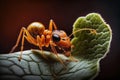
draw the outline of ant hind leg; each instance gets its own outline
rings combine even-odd
[[[15,45],[13,47],[10,52],[11,53],[16,49],[19,44],[20,40],[22,36],[23,31],[24,33],[24,28],[23,30],[24,26],[23,28],[21,28],[20,32]]]
[[[25,37],[25,32],[23,30],[23,33],[21,45],[21,52],[18,58],[18,59],[20,62],[22,58],[22,54],[24,46],[24,37],[25,39],[24,35]]]

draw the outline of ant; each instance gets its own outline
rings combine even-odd
[[[13,52],[18,45],[22,37],[21,48],[21,53],[19,57],[18,58],[19,62],[22,58],[22,53],[24,46],[24,41],[25,39],[30,43],[34,45],[39,47],[42,52],[42,54],[45,58],[44,52],[43,54],[43,49],[42,49],[45,45],[45,47],[49,47],[50,46],[54,54],[56,54],[56,55],[60,62],[64,65],[62,60],[58,57],[58,55],[57,51],[55,47],[56,45],[60,50],[61,48],[64,52],[64,55],[68,57],[72,56],[71,55],[70,50],[72,45],[70,41],[70,39],[71,35],[72,35],[77,32],[83,30],[88,30],[92,32],[92,33],[94,32],[96,33],[94,29],[86,28],[81,29],[74,32],[69,36],[67,36],[66,32],[62,30],[58,30],[56,25],[54,21],[51,19],[49,23],[49,29],[45,29],[45,27],[42,23],[38,22],[34,22],[30,24],[27,28],[27,29],[24,27],[21,28],[18,38],[15,45],[13,47],[10,52]],[[54,27],[54,31],[53,29]]]

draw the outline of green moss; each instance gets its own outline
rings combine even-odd
[[[76,57],[79,57],[79,59],[99,59],[105,55],[109,49],[112,36],[112,33],[110,28],[108,24],[106,24],[106,23],[103,19],[100,14],[96,13],[91,13],[89,14],[85,17],[79,17],[75,22],[73,25],[73,32],[75,32],[77,30],[85,28],[88,28],[96,30],[97,33],[95,34],[92,33],[88,30],[81,31],[77,32],[74,34],[74,38],[72,39],[72,43],[75,47],[72,50],[72,55]]]

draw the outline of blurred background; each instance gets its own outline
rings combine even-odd
[[[114,80],[118,80],[118,78],[120,75],[120,49],[120,32],[119,34],[120,27],[119,29],[120,24],[119,20],[120,16],[120,11],[119,13],[120,8],[117,6],[119,6],[119,2],[114,0],[75,0],[63,0],[65,1],[58,0],[60,1],[54,0],[11,0],[0,0],[0,43],[0,53],[4,54],[5,53],[9,53],[9,52],[14,45],[16,41],[20,30],[23,26],[26,27],[32,22],[37,21],[38,21],[42,23],[48,28],[50,18],[51,20],[52,18],[55,22],[58,28],[58,29],[62,29],[65,30],[68,35],[72,32],[72,26],[75,21],[78,17],[87,15],[88,13],[95,12],[100,13],[107,23],[111,26],[113,33],[113,37],[111,46],[110,51],[106,57],[99,63],[101,63],[100,68],[101,66],[101,70],[98,76],[98,77],[95,78],[95,80],[109,80],[107,79]],[[32,45],[30,45],[26,40],[25,43],[25,49],[38,48]],[[18,46],[18,48],[14,51],[18,51],[20,50],[20,46]]]

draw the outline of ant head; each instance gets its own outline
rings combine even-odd
[[[58,46],[62,48],[70,48],[71,46],[70,39],[67,35],[63,30],[54,30],[52,34],[52,39],[54,43]]]

